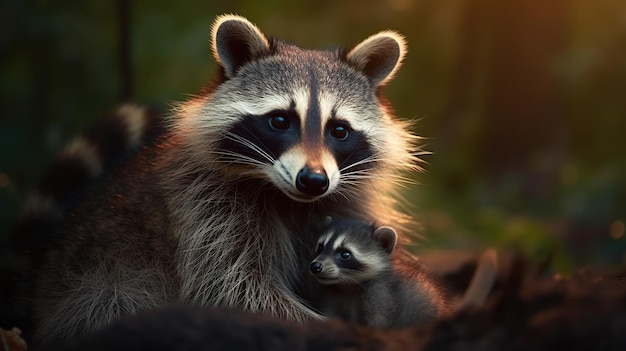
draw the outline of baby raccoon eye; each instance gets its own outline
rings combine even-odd
[[[349,134],[349,127],[343,124],[339,124],[335,126],[331,132],[331,135],[335,138],[339,140],[346,140]]]
[[[290,125],[290,122],[288,118],[284,116],[280,115],[277,115],[269,117],[268,122],[271,128],[275,130],[284,130],[289,129]]]
[[[352,256],[351,252],[347,250],[343,250],[340,254],[341,259],[343,260],[347,260],[351,258]]]

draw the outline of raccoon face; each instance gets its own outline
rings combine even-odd
[[[331,194],[343,196],[358,187],[375,169],[384,167],[385,162],[394,163],[394,157],[406,154],[406,146],[377,97],[377,89],[393,75],[404,55],[404,40],[395,33],[385,32],[369,38],[344,55],[337,51],[318,51],[306,50],[278,41],[270,41],[252,24],[241,17],[225,16],[217,20],[212,33],[214,56],[223,68],[224,79],[207,98],[188,103],[184,108],[182,127],[193,135],[189,138],[205,159],[219,164],[229,174],[266,180],[290,198],[302,202],[310,202]]]
[[[397,236],[392,228],[384,226],[378,227],[356,220],[341,220],[331,225],[318,240],[315,256],[310,266],[310,270],[318,282],[325,285],[342,284],[359,284],[372,279],[389,268],[391,261],[390,255],[395,246]]]
[[[362,254],[356,247],[341,244],[337,246],[325,244],[320,240],[316,253],[316,257],[313,260],[310,266],[311,272],[319,283],[326,285],[343,284],[358,284],[372,278],[376,275],[375,269],[366,262],[361,261]]]

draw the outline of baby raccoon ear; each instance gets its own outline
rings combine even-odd
[[[376,229],[373,234],[374,238],[379,242],[380,242],[387,253],[391,253],[394,250],[397,239],[397,235],[396,231],[392,228],[387,226],[381,226]]]
[[[401,64],[406,52],[406,43],[404,38],[398,33],[391,31],[384,31],[369,37],[349,51],[346,57],[347,61],[367,76],[375,88],[384,84],[392,78],[394,74]]]
[[[232,78],[240,67],[250,61],[268,54],[270,50],[269,42],[262,32],[253,24],[243,17],[232,15],[222,15],[217,18],[212,26],[211,37],[213,56],[220,64],[224,69],[227,78]]]

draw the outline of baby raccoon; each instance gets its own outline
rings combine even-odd
[[[447,313],[448,309],[442,288],[428,275],[424,266],[420,261],[401,249],[394,250],[397,238],[395,230],[390,227],[349,219],[333,220],[327,219],[328,224],[319,239],[315,256],[310,266],[310,271],[321,286],[321,292],[313,302],[323,315],[340,318],[374,327],[399,328],[420,322],[434,319]]]

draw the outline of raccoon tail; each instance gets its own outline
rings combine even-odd
[[[50,233],[59,226],[69,210],[80,200],[88,186],[95,183],[118,165],[128,158],[142,146],[148,144],[161,134],[164,128],[155,109],[131,103],[127,103],[120,106],[66,145],[57,157],[44,172],[39,183],[33,192],[25,197],[20,215],[14,224],[9,237],[6,259],[6,266],[3,270],[11,284],[0,288],[2,296],[19,303],[29,298],[28,286],[33,273],[39,265],[47,248],[54,240]],[[21,322],[29,311],[21,311],[22,306],[17,307],[13,306],[0,321],[6,323],[10,320]],[[27,330],[28,326],[19,325]]]
[[[58,157],[45,171],[35,191],[26,197],[12,240],[13,247],[19,251],[23,249],[34,250],[33,246],[48,241],[42,234],[63,218],[66,211],[80,198],[81,190],[101,177],[109,170],[120,163],[135,151],[156,136],[160,127],[156,117],[156,112],[144,106],[128,103],[122,105],[91,128],[71,141],[63,148]]]
[[[137,104],[128,103],[120,106],[102,119],[95,125],[67,144],[62,150],[59,155],[46,170],[35,190],[25,197],[20,215],[12,228],[8,248],[14,272],[28,272],[38,264],[46,247],[54,239],[48,234],[59,225],[69,209],[79,201],[85,188],[94,183],[108,171],[127,158],[140,147],[148,142],[159,134],[161,126],[158,122],[156,111]]]

